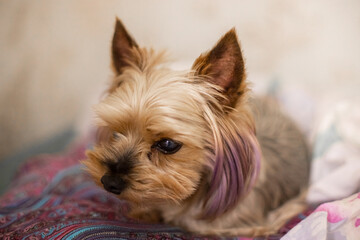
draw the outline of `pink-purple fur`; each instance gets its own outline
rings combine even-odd
[[[212,218],[220,215],[234,207],[237,203],[249,190],[253,184],[258,174],[260,165],[260,151],[258,143],[253,131],[249,131],[245,134],[241,134],[236,131],[233,131],[226,129],[222,126],[220,131],[222,136],[218,136],[215,151],[215,164],[208,194],[208,199],[205,203],[203,217]]]

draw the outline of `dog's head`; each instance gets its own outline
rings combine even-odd
[[[112,45],[112,57],[115,76],[105,98],[95,108],[99,130],[97,145],[87,152],[88,159],[83,162],[98,184],[119,197],[141,207],[150,207],[163,204],[198,204],[203,217],[214,217],[223,213],[232,208],[247,191],[257,175],[260,156],[253,121],[247,105],[247,90],[242,55],[234,29],[225,34],[213,49],[197,58],[190,72],[175,72],[164,67],[163,54],[156,54],[151,50],[141,49],[127,32],[121,22],[117,19]]]

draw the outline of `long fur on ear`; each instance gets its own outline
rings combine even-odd
[[[234,122],[230,121],[219,124],[213,123],[213,132],[215,144],[215,150],[212,160],[212,176],[210,181],[206,199],[204,203],[203,210],[201,218],[212,219],[232,209],[238,202],[242,198],[246,195],[255,181],[259,172],[260,166],[261,150],[258,142],[255,136],[255,130],[250,127],[240,128],[236,127]]]
[[[209,186],[206,190],[206,196],[203,207],[203,211],[200,218],[211,219],[216,217],[232,209],[244,195],[248,192],[255,180],[259,171],[261,152],[255,133],[255,129],[253,120],[249,111],[246,107],[247,92],[247,88],[244,63],[235,30],[232,29],[224,35],[212,49],[195,60],[193,67],[197,76],[204,77],[203,80],[223,90],[218,93],[222,96],[213,96],[217,102],[209,101],[209,109],[205,110],[205,116],[212,132],[213,138],[213,143],[207,148],[215,148],[210,154],[209,158],[210,168],[212,172],[209,181]]]

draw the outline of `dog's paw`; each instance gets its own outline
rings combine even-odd
[[[156,210],[134,210],[130,212],[129,217],[143,222],[150,223],[156,223],[163,222],[163,219],[160,211]]]

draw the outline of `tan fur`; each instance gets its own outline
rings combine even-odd
[[[190,231],[208,235],[238,235],[251,236],[266,235],[275,232],[291,217],[304,209],[303,195],[296,196],[306,187],[308,173],[307,152],[306,145],[296,126],[268,101],[259,100],[249,101],[249,95],[245,79],[244,65],[234,29],[224,36],[212,51],[202,55],[196,60],[192,72],[178,72],[165,68],[164,53],[157,54],[152,50],[140,49],[118,19],[113,42],[113,58],[114,66],[116,75],[109,88],[107,96],[95,108],[100,137],[95,147],[87,152],[88,159],[83,161],[88,171],[94,178],[97,184],[102,185],[100,179],[107,174],[111,174],[123,180],[127,184],[118,197],[129,201],[132,207],[132,216],[150,221],[162,220],[182,227]],[[257,155],[255,150],[260,144],[262,153],[260,173],[254,162],[244,163],[245,159],[237,159],[244,169],[243,192],[235,204],[223,210],[216,209],[215,214],[207,218],[206,211],[214,196],[208,196],[214,168],[216,164],[216,154],[227,141],[235,141],[239,135],[252,146],[245,155]],[[182,144],[181,150],[173,154],[164,154],[153,146],[162,139],[173,139]],[[125,165],[131,163],[130,170],[126,169],[114,170],[109,167],[115,165],[122,168],[121,160]],[[231,177],[224,175],[225,180],[229,183]],[[286,126],[279,134],[281,126]],[[255,127],[258,133],[255,138]]]

